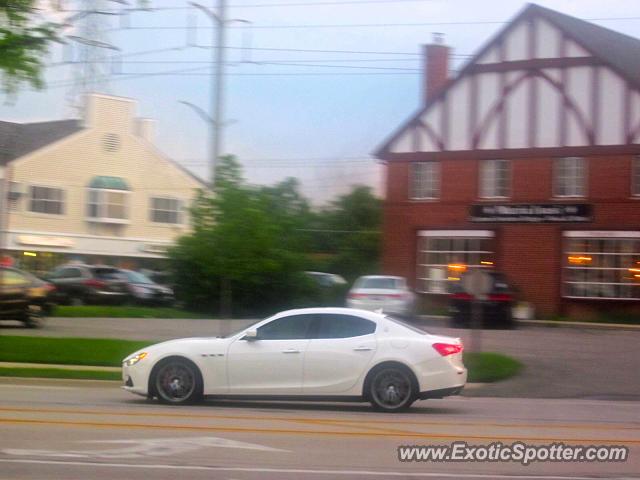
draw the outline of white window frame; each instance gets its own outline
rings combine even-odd
[[[631,193],[632,197],[640,197],[640,155],[632,157],[631,174]]]
[[[608,231],[564,231],[563,236],[563,297],[574,299],[601,300],[640,301],[640,278],[636,280],[631,275],[630,268],[640,268],[636,262],[640,262],[640,232]],[[627,251],[622,248],[622,242],[628,242],[633,248]],[[585,248],[576,248],[576,241],[583,241]],[[569,261],[569,257],[574,257],[574,262]],[[613,248],[591,248],[595,246]]]
[[[412,200],[436,200],[440,198],[441,170],[440,162],[436,161],[428,161],[424,162],[412,162],[409,166],[409,198]]]
[[[511,161],[502,159],[480,160],[479,183],[479,194],[480,198],[489,199],[506,199],[511,197]],[[503,192],[501,189],[500,180],[499,175],[504,175],[504,179]]]
[[[553,159],[553,196],[557,198],[585,198],[587,195],[587,162],[585,158],[581,157],[564,157]]]
[[[424,230],[417,233],[416,281],[416,291],[427,294],[448,294],[449,268],[450,263],[429,263],[428,258],[430,254],[443,255],[449,257],[463,257],[476,256],[479,261],[472,264],[465,262],[464,266],[468,269],[492,268],[492,265],[479,263],[484,259],[493,259],[495,254],[494,250],[486,249],[469,250],[451,249],[444,250],[431,248],[429,242],[437,240],[445,240],[449,241],[464,240],[488,241],[494,238],[494,232],[486,230],[462,230],[458,231],[452,230]],[[420,275],[426,268],[431,274],[425,276]],[[431,273],[438,273],[439,278],[432,277]],[[427,260],[421,261],[426,254]],[[422,248],[425,243],[428,248]]]
[[[130,191],[117,189],[87,188],[87,198],[85,204],[87,209],[86,214],[86,220],[93,222],[125,224],[130,223]],[[123,205],[125,213],[124,218],[114,217],[109,216],[107,205],[118,205],[105,203],[104,195],[109,193],[122,194],[124,199]],[[94,216],[90,214],[89,209],[91,205],[97,205],[98,214]],[[92,194],[95,193],[98,197],[98,202],[92,202]]]
[[[157,195],[149,198],[149,219],[151,223],[158,225],[169,226],[184,225],[185,219],[185,201],[179,198],[168,196]],[[165,200],[177,202],[177,210],[169,210],[154,208],[154,202],[157,200]],[[176,222],[167,222],[156,220],[153,215],[157,212],[168,212],[176,214]]]
[[[55,186],[39,184],[30,184],[28,189],[27,210],[28,212],[39,215],[49,215],[58,217],[66,214],[66,191],[62,188]],[[60,200],[54,200],[42,198],[35,200],[33,196],[35,188],[41,188],[49,190],[55,190],[60,192],[61,198]],[[39,202],[53,203],[60,204],[60,213],[45,212],[32,209],[34,201]]]

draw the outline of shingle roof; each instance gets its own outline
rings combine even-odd
[[[640,86],[640,40],[635,38],[585,21],[532,3],[524,12],[537,13],[557,26],[594,55],[609,65],[631,82]]]
[[[0,165],[4,165],[14,159],[20,157],[68,136],[82,129],[79,120],[73,119],[71,120],[66,120],[30,123],[23,124],[10,122],[0,121]]]

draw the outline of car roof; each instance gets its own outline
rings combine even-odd
[[[313,307],[309,308],[305,308],[288,310],[276,313],[269,318],[272,318],[291,315],[314,314],[321,314],[319,313],[330,314],[357,315],[377,322],[385,318],[382,314],[366,310],[357,309],[342,307]]]
[[[358,278],[361,279],[378,279],[378,278],[382,279],[386,278],[395,279],[399,279],[404,280],[405,278],[400,276],[382,275],[370,275],[366,276],[362,276]]]

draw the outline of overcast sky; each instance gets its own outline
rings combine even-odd
[[[246,176],[253,183],[272,183],[289,175],[301,178],[305,194],[319,203],[346,190],[352,183],[380,184],[380,168],[369,154],[418,107],[420,99],[420,45],[429,42],[433,32],[444,32],[446,43],[452,47],[454,70],[527,3],[519,0],[230,0],[229,18],[251,21],[250,28],[238,23],[229,28],[228,45],[238,49],[230,49],[225,103],[226,118],[232,121],[225,131],[224,152],[235,154],[244,164]],[[208,130],[206,124],[179,100],[188,101],[208,109],[210,92],[208,71],[211,49],[186,46],[191,42],[201,46],[212,45],[212,32],[208,18],[189,9],[185,0],[148,0],[158,11],[132,13],[122,23],[116,16],[107,20],[108,38],[125,55],[143,51],[176,47],[176,50],[127,57],[110,78],[109,93],[137,99],[140,115],[157,119],[157,143],[164,152],[203,177],[207,175]],[[0,105],[0,119],[24,122],[64,118],[71,114],[67,103],[72,67],[51,66],[46,73],[50,88],[41,92],[23,90],[13,104]],[[636,37],[640,24],[640,0],[546,0],[537,3]],[[146,76],[129,80],[128,75],[189,69],[177,75]],[[60,48],[53,50],[49,63],[65,60]],[[80,1],[59,0],[70,9],[76,8]],[[198,28],[187,31],[187,27],[195,16]]]

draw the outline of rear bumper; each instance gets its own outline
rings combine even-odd
[[[418,398],[422,400],[427,399],[434,399],[443,398],[447,396],[458,395],[463,389],[465,385],[458,386],[440,389],[421,392],[419,393]]]

